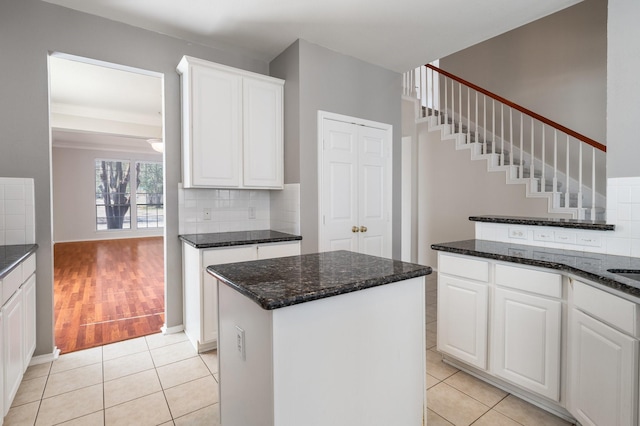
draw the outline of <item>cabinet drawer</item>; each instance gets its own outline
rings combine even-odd
[[[22,283],[22,264],[20,264],[3,279],[1,281],[2,285],[1,289],[2,299],[0,306],[4,305],[12,296]]]
[[[243,246],[228,247],[216,249],[203,250],[202,256],[203,262],[202,266],[206,269],[207,266],[217,264],[231,263],[256,260],[257,256],[257,252],[256,245],[241,245]]]
[[[634,303],[598,289],[578,281],[574,281],[573,292],[573,302],[574,306],[591,315],[637,338],[640,338],[640,306]]]
[[[530,269],[499,264],[497,264],[495,270],[495,283],[501,286],[525,291],[550,297],[559,298],[562,296],[562,276],[559,274]]]
[[[438,261],[438,270],[439,272],[484,282],[489,282],[489,262],[450,255],[439,254]]]

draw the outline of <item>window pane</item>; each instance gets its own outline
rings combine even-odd
[[[139,162],[136,166],[138,173],[136,196],[136,203],[137,207],[136,211],[137,217],[136,228],[156,228],[164,226],[163,186],[163,167],[162,163],[150,162]]]
[[[130,207],[131,203],[130,180],[130,161],[103,160],[95,160],[96,182],[96,230],[130,229]]]

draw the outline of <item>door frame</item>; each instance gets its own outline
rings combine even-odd
[[[393,125],[345,115],[321,110],[318,110],[318,119],[317,123],[318,135],[317,145],[318,159],[318,251],[323,251],[323,235],[324,231],[323,216],[322,212],[324,211],[323,200],[323,168],[324,156],[323,143],[325,131],[324,126],[324,120],[330,120],[343,122],[378,129],[385,131],[390,145],[389,154],[390,155],[391,179],[393,182]],[[388,211],[388,220],[390,224],[390,240],[393,241],[393,211],[392,207],[393,187],[391,183],[391,188],[390,201],[391,205]]]
[[[128,65],[57,51],[48,51],[47,58],[48,93],[51,91],[49,60],[52,57],[133,73],[160,79],[162,106],[161,104],[162,140],[166,142],[166,127],[167,129],[165,110],[165,73]],[[183,324],[172,327],[167,327],[167,320],[175,311],[168,301],[169,296],[167,259],[169,258],[167,247],[168,236],[167,231],[167,173],[166,168],[167,162],[166,149],[162,153],[163,179],[164,223],[161,234],[163,240],[164,276],[164,325],[157,331],[167,334],[183,331]],[[53,127],[50,118],[49,123],[49,141],[50,185],[49,189],[51,204],[53,199],[53,140],[52,131]],[[53,223],[55,213],[52,204],[50,208],[51,232],[50,236],[52,259],[54,255],[54,246],[56,242]],[[55,344],[55,316],[52,315],[51,329],[54,359],[60,351]],[[55,284],[55,275],[52,262],[51,298],[52,306],[55,302],[55,292],[53,288]],[[51,98],[50,93],[47,103],[49,114],[51,113]],[[124,238],[137,238],[133,235]],[[53,315],[56,309],[51,309]],[[103,238],[107,239],[119,239],[117,238]],[[160,236],[154,234],[148,236]],[[134,220],[135,215],[131,214]]]

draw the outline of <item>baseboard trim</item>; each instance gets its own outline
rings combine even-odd
[[[43,364],[54,361],[58,359],[60,354],[60,350],[56,347],[54,347],[54,350],[50,353],[36,356],[32,357],[29,366],[40,365],[38,364]]]
[[[166,324],[161,327],[161,330],[162,334],[173,334],[178,333],[184,331],[184,326],[181,324],[176,326],[168,327],[167,328]]]

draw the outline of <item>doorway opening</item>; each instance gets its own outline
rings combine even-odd
[[[88,348],[159,332],[164,323],[165,307],[164,250],[164,219],[163,78],[162,74],[54,52],[49,58],[51,152],[53,221],[55,343],[62,353]]]

